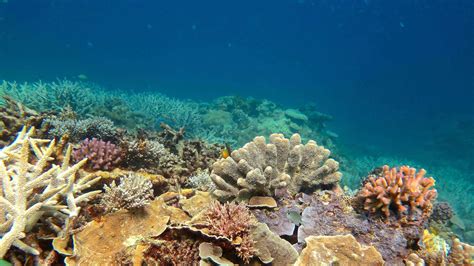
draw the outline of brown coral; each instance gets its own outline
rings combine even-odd
[[[276,191],[287,190],[291,195],[301,191],[313,191],[318,188],[336,188],[342,175],[339,171],[339,164],[335,160],[329,159],[330,151],[310,140],[307,144],[302,145],[300,134],[294,134],[290,139],[286,139],[282,134],[271,134],[269,144],[264,137],[257,137],[251,142],[232,153],[231,157],[217,161],[213,166],[211,177],[218,189],[213,193],[222,200],[236,197],[242,199],[247,199],[251,196],[275,196]]]
[[[399,168],[390,168],[385,164],[381,175],[377,176],[370,176],[357,196],[364,201],[364,209],[373,214],[381,213],[388,218],[393,211],[397,216],[399,221],[407,223],[419,219],[423,220],[431,215],[432,203],[437,195],[437,191],[430,188],[434,185],[435,181],[432,177],[425,177],[426,172],[423,168],[417,172],[415,168],[411,168],[407,166],[403,166]]]
[[[47,129],[41,128],[42,123],[45,117],[45,116],[38,113],[26,107],[20,103],[7,96],[3,96],[4,106],[0,106],[0,147],[6,146],[13,141],[16,135],[24,126],[29,127],[35,127],[36,129],[35,135],[39,137],[43,137],[46,130]]]
[[[474,263],[474,246],[461,242],[460,240],[456,238],[453,241],[450,254],[448,259],[449,259],[450,266],[451,265],[473,265]]]
[[[251,227],[256,224],[256,220],[252,215],[249,210],[244,204],[228,203],[222,204],[215,200],[204,214],[205,220],[204,225],[208,230],[211,235],[221,236],[229,239],[234,243],[238,245],[236,249],[240,258],[247,262],[255,255],[254,242],[250,234]]]

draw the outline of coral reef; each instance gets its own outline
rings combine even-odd
[[[37,129],[35,133],[36,136],[43,136],[46,130],[46,129],[41,127],[42,122],[46,116],[43,114],[39,114],[35,111],[28,108],[22,104],[18,102],[7,96],[3,96],[4,106],[0,106],[0,147],[4,147],[10,143],[15,139],[17,132],[21,130],[24,127],[34,127]]]
[[[219,198],[223,200],[236,197],[245,199],[253,195],[274,196],[276,190],[287,190],[291,195],[301,191],[313,191],[318,188],[336,188],[342,174],[338,171],[338,163],[332,159],[328,159],[330,151],[318,145],[313,141],[309,141],[306,145],[301,144],[301,137],[296,133],[289,140],[280,134],[271,134],[269,145],[263,137],[257,137],[242,148],[232,152],[231,157],[217,161],[213,166],[211,177],[217,188],[213,193]]]
[[[130,174],[130,175],[120,177],[120,184],[117,186],[114,180],[110,186],[104,186],[105,193],[101,196],[101,204],[107,211],[116,211],[122,209],[126,209],[130,210],[142,208],[148,204],[153,197],[153,185],[151,181],[145,177],[137,174]]]
[[[443,224],[447,224],[451,219],[454,215],[454,212],[452,208],[449,203],[445,202],[436,202],[433,206],[433,210],[430,219],[432,221]]]
[[[198,170],[195,174],[188,178],[188,185],[193,188],[202,190],[203,191],[214,191],[216,188],[214,183],[213,183],[208,170]]]
[[[453,241],[450,254],[449,257],[449,263],[453,265],[470,265],[474,264],[474,246],[469,245],[460,241],[460,240],[456,238]]]
[[[395,168],[390,168],[386,164],[380,176],[369,176],[358,195],[364,202],[364,209],[370,213],[375,214],[382,214],[387,218],[390,216],[391,212],[395,213],[399,220],[403,223],[422,221],[430,216],[432,209],[432,203],[437,195],[437,191],[431,188],[435,183],[434,179],[425,177],[426,171],[423,169],[417,172],[415,168],[411,168],[407,166],[403,166],[399,169]]]
[[[79,120],[70,118],[64,119],[56,117],[50,117],[43,122],[50,128],[48,134],[52,137],[60,138],[63,136],[67,135],[72,142],[78,142],[87,138],[91,139],[95,138],[107,141],[113,141],[117,139],[117,129],[112,121],[104,117],[96,117]]]
[[[0,173],[2,180],[1,185],[0,202],[2,206],[0,234],[3,236],[0,240],[0,258],[4,257],[11,245],[15,246],[26,252],[38,255],[39,252],[22,241],[28,231],[32,229],[40,218],[52,211],[58,217],[64,216],[68,219],[74,219],[78,214],[80,209],[77,205],[100,192],[94,191],[81,194],[82,191],[88,188],[99,179],[90,176],[76,180],[76,173],[87,161],[83,160],[72,166],[68,165],[71,154],[71,148],[68,149],[61,165],[49,165],[50,158],[54,153],[56,142],[43,139],[37,139],[32,136],[36,129],[32,128],[27,131],[25,127],[18,135],[14,142],[0,150]],[[64,200],[67,205],[62,205]]]
[[[83,140],[77,148],[73,152],[73,157],[75,161],[79,161],[87,157],[87,165],[90,169],[95,170],[111,170],[115,167],[121,162],[122,158],[122,152],[120,148],[113,144],[109,141],[106,142],[95,138]]]
[[[379,252],[372,246],[363,246],[351,235],[346,235],[342,236],[312,236],[305,239],[306,247],[303,251],[295,264],[296,266],[313,265],[384,265],[385,262]]]
[[[250,234],[250,229],[256,222],[248,209],[243,204],[229,203],[222,204],[216,201],[211,203],[208,209],[204,214],[205,223],[203,225],[211,235],[221,236],[229,239],[233,242],[238,241],[239,245],[237,249],[238,254],[245,262],[249,262],[254,255],[256,251],[254,247],[254,242]]]

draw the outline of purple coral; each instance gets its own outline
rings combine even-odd
[[[95,138],[90,139],[86,138],[86,139],[82,141],[79,147],[74,150],[72,155],[75,161],[79,161],[85,158],[88,158],[88,167],[94,170],[110,170],[117,166],[121,162],[122,158],[122,153],[121,149],[114,144],[109,141],[106,142]]]

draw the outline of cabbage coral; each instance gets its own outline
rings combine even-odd
[[[364,200],[364,209],[370,213],[374,214],[381,213],[388,218],[393,210],[400,220],[406,221],[406,218],[413,219],[415,215],[420,214],[426,218],[431,214],[432,204],[437,195],[437,191],[430,188],[434,186],[435,180],[431,177],[425,177],[426,172],[423,168],[417,172],[415,168],[411,168],[407,166],[403,166],[399,169],[395,168],[390,168],[386,164],[382,170],[381,174],[377,176],[369,176],[369,177],[359,193],[359,197]]]

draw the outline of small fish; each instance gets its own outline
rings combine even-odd
[[[293,223],[297,225],[301,224],[302,222],[302,217],[300,213],[301,212],[295,211],[290,211],[288,212],[287,213],[287,218]]]
[[[81,80],[86,80],[89,78],[84,74],[79,74],[77,77]]]
[[[226,146],[222,149],[221,154],[222,158],[226,159],[227,158],[230,156],[232,151],[230,147],[227,143],[223,144]]]

